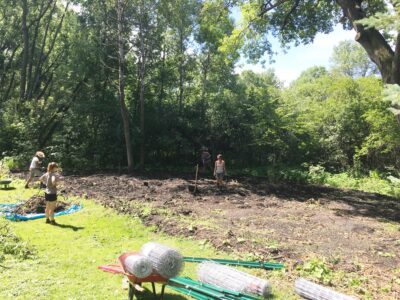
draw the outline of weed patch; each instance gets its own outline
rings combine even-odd
[[[15,259],[22,260],[33,258],[35,253],[34,249],[31,247],[19,237],[13,233],[9,225],[3,221],[0,224],[0,262],[4,262],[9,256]]]

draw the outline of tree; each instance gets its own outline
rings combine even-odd
[[[334,47],[333,52],[331,59],[332,71],[335,73],[355,78],[368,76],[379,73],[375,65],[369,59],[363,48],[358,44],[350,40],[344,40],[346,41],[341,41],[338,45]]]
[[[155,56],[160,53],[159,43],[160,31],[158,27],[158,7],[159,3],[156,1],[150,1],[138,0],[135,4],[135,9],[132,13],[133,24],[130,30],[132,35],[131,42],[133,48],[132,53],[136,61],[138,90],[139,112],[140,148],[139,165],[142,170],[144,168],[145,158],[145,148],[147,136],[145,130],[145,122],[146,118],[145,113],[145,94],[147,86],[147,79],[152,62]]]
[[[393,165],[398,166],[396,154],[400,142],[398,133],[400,129],[396,126],[396,122],[388,110],[389,103],[382,101],[382,82],[376,77],[366,77],[354,79],[347,76],[340,76],[326,72],[318,72],[318,67],[307,70],[283,92],[281,111],[290,123],[289,130],[293,132],[295,136],[301,137],[303,145],[297,155],[304,155],[302,159],[310,163],[323,165],[328,168],[336,170],[346,170],[361,166],[368,170],[372,168],[382,169]]]
[[[162,1],[162,10],[163,16],[166,20],[166,24],[170,28],[170,33],[176,45],[173,46],[177,61],[176,63],[179,76],[179,91],[177,96],[178,102],[179,115],[181,116],[183,110],[185,89],[184,84],[187,78],[186,69],[188,67],[189,57],[187,52],[189,43],[189,39],[193,33],[194,27],[196,9],[198,9],[197,1],[191,0],[180,0],[176,1]]]
[[[125,52],[126,38],[125,36],[126,32],[125,25],[126,27],[126,22],[124,14],[124,0],[117,0],[117,18],[118,30],[117,28],[118,36],[118,75],[119,73],[118,82],[118,93],[120,106],[121,110],[121,114],[123,122],[125,140],[127,157],[128,172],[132,172],[133,168],[133,159],[131,141],[130,134],[129,117],[128,112],[125,101],[125,67],[126,69],[125,60]]]
[[[378,28],[364,25],[360,21],[377,13],[389,13],[392,5],[388,2],[383,0],[339,0],[333,1],[293,0],[269,0],[253,2],[237,1],[241,6],[245,21],[242,25],[242,31],[247,33],[240,36],[249,38],[252,48],[247,52],[252,56],[260,57],[265,51],[272,52],[267,40],[269,35],[278,36],[283,46],[287,46],[291,43],[297,44],[302,43],[310,43],[318,32],[325,33],[331,32],[335,24],[341,24],[347,29],[353,28],[356,32],[355,40],[364,48],[370,58],[377,66],[385,83],[400,83],[400,75],[399,71],[400,61],[400,35],[398,30],[384,34],[380,32]],[[395,40],[393,49],[391,45],[391,36]],[[398,13],[398,6],[395,6],[395,12]]]
[[[395,47],[396,45],[395,57],[397,57],[397,62],[400,58],[400,1],[398,0],[392,0],[393,8],[392,13],[378,13],[375,15],[361,21],[361,23],[368,27],[373,28],[384,31],[387,35],[397,31],[397,38],[394,39]],[[386,82],[389,83],[385,85],[384,99],[391,103],[392,107],[391,110],[396,116],[400,125],[400,116],[399,111],[400,103],[400,86],[398,80],[393,82]],[[394,73],[398,75],[395,76],[400,76],[400,64],[396,63],[396,59],[393,63]]]

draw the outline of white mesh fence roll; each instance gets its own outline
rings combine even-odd
[[[177,276],[182,270],[184,266],[183,258],[179,252],[173,249],[163,245],[154,242],[150,242],[143,245],[140,252],[143,256],[147,257],[150,261],[154,270],[164,278],[169,278]]]
[[[257,277],[230,267],[207,261],[202,263],[198,266],[197,271],[198,278],[201,282],[217,286],[221,288],[243,293],[254,294],[259,295],[265,298],[269,296],[271,292],[271,287],[268,281],[261,279]]]
[[[358,299],[332,290],[319,285],[302,278],[300,278],[295,281],[295,290],[297,294],[306,299],[313,300],[356,300]]]
[[[141,255],[137,254],[138,255],[130,255],[124,259],[124,265],[127,271],[138,278],[144,278],[148,276],[152,273],[152,265],[149,259]]]

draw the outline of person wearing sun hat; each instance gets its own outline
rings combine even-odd
[[[29,169],[29,173],[25,186],[25,188],[29,188],[29,184],[34,178],[34,177],[42,175],[41,174],[40,168],[42,161],[42,160],[45,156],[45,154],[41,151],[37,151],[32,159]]]

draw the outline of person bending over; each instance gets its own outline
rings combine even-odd
[[[25,186],[25,188],[29,188],[29,184],[34,178],[34,177],[42,175],[41,174],[40,167],[42,162],[41,160],[45,157],[44,153],[40,151],[37,151],[32,159],[29,169],[29,173]]]

